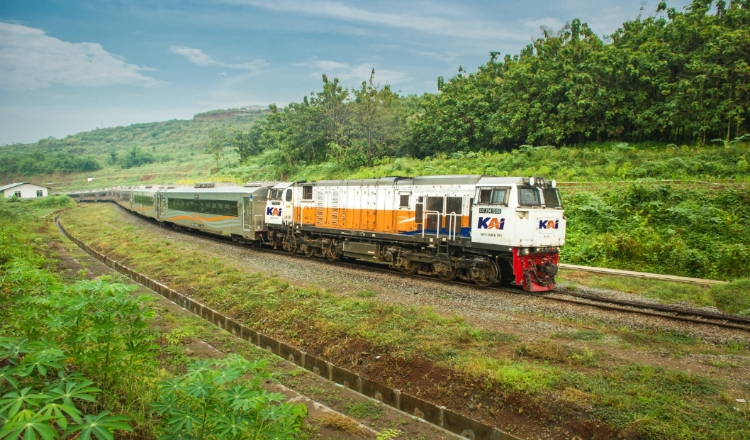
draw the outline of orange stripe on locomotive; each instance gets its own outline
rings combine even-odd
[[[372,231],[372,232],[393,233],[411,232],[420,230],[416,217],[416,211],[404,209],[392,210],[376,210],[352,208],[335,208],[308,206],[301,207],[297,206],[294,210],[294,223],[324,228]],[[461,228],[468,228],[470,221],[469,216],[461,216]],[[447,228],[449,220],[443,216],[441,228]]]

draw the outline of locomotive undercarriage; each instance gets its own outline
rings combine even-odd
[[[462,246],[441,244],[410,243],[406,242],[399,243],[383,240],[359,240],[353,237],[343,238],[337,235],[315,234],[290,228],[284,231],[272,231],[269,237],[275,248],[281,248],[290,253],[302,253],[309,257],[326,258],[332,262],[345,257],[384,263],[407,274],[435,275],[446,281],[457,279],[473,282],[480,286],[485,287],[495,284],[512,285],[516,279],[513,273],[513,255],[509,252],[488,252],[482,253]]]

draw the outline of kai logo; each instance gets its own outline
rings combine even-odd
[[[539,220],[539,229],[558,229],[559,225],[559,220]]]
[[[478,222],[478,229],[493,229],[504,230],[504,225],[505,219],[503,218],[499,219],[494,217],[479,217]]]
[[[266,214],[266,215],[273,216],[281,216],[282,210],[282,208],[272,207],[267,207]]]

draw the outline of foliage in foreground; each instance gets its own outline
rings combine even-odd
[[[131,419],[126,416],[110,416],[106,410],[96,414],[83,413],[85,408],[96,401],[95,396],[101,392],[82,373],[68,371],[65,364],[68,357],[53,341],[33,341],[0,337],[0,371],[0,439],[33,439],[37,436],[45,440],[67,437],[76,433],[82,439],[94,438],[104,440],[113,440],[113,430],[134,431],[126,422]]]
[[[223,439],[270,438],[281,440],[294,438],[294,434],[300,431],[302,421],[306,413],[306,406],[283,403],[286,398],[283,394],[268,392],[261,388],[261,382],[266,376],[265,365],[262,361],[251,362],[235,355],[224,359],[199,361],[190,365],[185,375],[161,382],[159,386],[159,400],[152,405],[165,421],[164,430],[166,434],[161,438]]]
[[[159,429],[160,420],[153,412],[152,405],[169,392],[157,383],[161,377],[157,362],[156,334],[149,327],[154,314],[143,297],[131,295],[135,287],[102,279],[66,283],[46,267],[52,263],[40,254],[44,249],[42,237],[33,230],[43,224],[28,213],[40,204],[55,204],[67,198],[57,200],[8,202],[0,199],[0,316],[4,316],[0,323],[0,439],[35,438],[52,439],[71,436],[111,440],[115,430],[136,431],[140,438],[152,438]],[[278,404],[279,396],[260,391],[257,386],[264,375],[263,366],[234,359],[224,370],[214,373],[201,370],[183,381],[190,396],[197,377],[203,377],[202,390],[227,382],[236,396],[248,398],[242,405],[251,405],[261,421],[274,425],[256,430],[261,439],[270,432],[278,438],[288,438],[298,431],[303,414],[298,406]],[[191,417],[200,418],[205,426],[219,426],[225,415],[208,406],[191,408]],[[237,379],[246,374],[252,387],[246,387]],[[174,438],[170,433],[173,425],[168,424],[163,438]],[[250,412],[247,408],[236,409],[243,418]],[[177,412],[188,407],[177,407]],[[184,436],[178,438],[202,438]]]

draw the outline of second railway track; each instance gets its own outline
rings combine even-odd
[[[547,301],[563,302],[584,307],[593,307],[606,310],[656,317],[679,321],[746,331],[750,332],[750,318],[741,316],[712,312],[685,307],[616,299],[599,296],[566,291],[558,292],[532,293],[510,287],[493,286],[489,287],[481,287],[471,283],[460,281],[446,281],[427,275],[404,273],[381,264],[357,260],[345,261],[329,261],[324,258],[307,257],[299,253],[292,253],[266,247],[251,247],[257,251],[272,253],[307,260],[312,260],[324,264],[361,270],[365,269],[379,272],[403,278],[424,280],[437,283],[458,285],[473,290],[506,292],[538,298]],[[250,246],[198,231],[191,232],[179,230],[179,232],[196,235],[215,242],[248,249]],[[157,225],[158,223],[148,218],[137,215],[115,204],[122,212]]]

